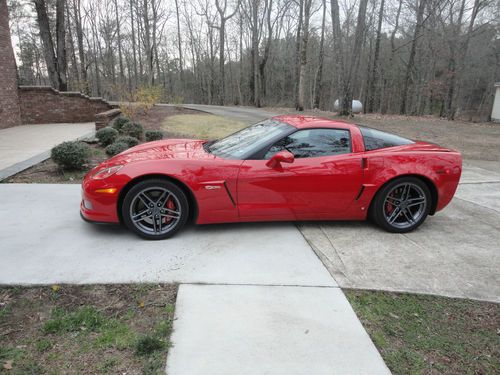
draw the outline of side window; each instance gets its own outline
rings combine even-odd
[[[365,151],[369,151],[384,148],[405,145],[415,143],[408,139],[392,134],[381,131],[375,129],[359,126],[359,128],[362,134],[365,147]]]
[[[275,154],[280,151],[286,150],[294,154],[294,158],[304,158],[343,154],[351,152],[351,147],[350,134],[348,130],[336,129],[304,129],[296,132],[288,136],[283,138],[270,147],[264,158],[269,159]]]

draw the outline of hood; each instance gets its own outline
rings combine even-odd
[[[175,159],[185,160],[200,159],[213,159],[216,157],[208,153],[203,149],[203,145],[206,141],[202,140],[180,139],[167,139],[169,140],[164,140],[145,143],[129,149],[108,160],[108,164],[122,164],[150,160]]]

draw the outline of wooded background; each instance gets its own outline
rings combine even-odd
[[[174,103],[202,103],[228,105],[280,106],[332,110],[336,99],[340,100],[342,114],[349,114],[351,99],[361,99],[366,112],[396,113],[414,115],[431,114],[450,118],[487,119],[491,110],[494,82],[500,80],[500,0],[104,0],[8,0],[12,35],[17,55],[19,82],[24,85],[50,85],[62,91],[75,90],[112,100],[134,100],[138,89],[160,89],[162,101]]]

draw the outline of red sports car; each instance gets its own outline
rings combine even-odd
[[[381,227],[391,232],[408,232],[418,227],[427,217],[444,208],[451,200],[456,190],[461,174],[461,156],[459,152],[428,143],[414,141],[366,127],[317,117],[293,116],[278,116],[253,125],[217,141],[174,139],[146,143],[132,148],[106,161],[89,172],[83,182],[82,217],[89,221],[115,223],[123,223],[134,232],[147,239],[164,239],[178,232],[190,219],[199,224],[233,222],[310,220],[363,220],[370,218]]]

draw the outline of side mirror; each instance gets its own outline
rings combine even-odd
[[[266,164],[267,166],[271,168],[275,168],[280,167],[281,163],[293,163],[294,161],[294,155],[290,152],[285,150],[277,153],[271,157]]]

